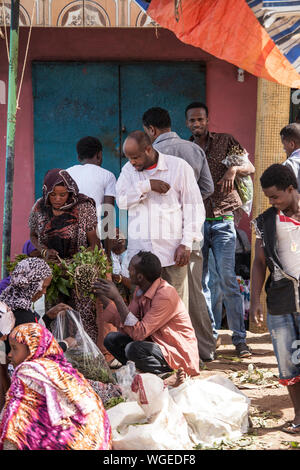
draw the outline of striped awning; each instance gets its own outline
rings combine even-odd
[[[293,88],[300,88],[300,0],[287,0],[283,1],[275,0],[179,0],[135,0],[157,24],[174,32],[181,41],[200,48],[213,55],[234,64],[258,77],[262,77]]]
[[[299,0],[279,1],[274,0],[270,1],[266,1],[248,0],[248,4],[254,13],[260,23],[266,30],[271,38],[282,53],[286,57],[296,70],[300,73],[300,4]]]

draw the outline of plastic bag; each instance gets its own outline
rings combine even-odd
[[[146,373],[135,375],[131,388],[134,397],[136,401],[131,401],[120,404],[111,409],[107,410],[112,429],[113,449],[118,450],[191,450],[193,445],[189,437],[187,423],[181,411],[170,396],[168,390],[165,386],[163,380],[154,374]]]
[[[122,391],[122,396],[126,398],[128,400],[134,400],[135,398],[131,388],[132,383],[136,374],[136,370],[135,363],[132,361],[128,361],[125,366],[123,366],[115,372],[116,380]]]
[[[71,337],[76,340],[76,346],[69,348],[65,353],[66,358],[79,372],[83,374],[85,378],[95,381],[99,381],[105,383],[115,383],[115,382],[110,369],[103,355],[97,346],[85,331],[79,314],[73,310],[67,310],[65,313],[63,312],[58,315],[54,323],[51,327],[53,335],[58,342],[62,341],[66,338]]]
[[[253,195],[253,183],[252,179],[250,175],[247,176],[236,176],[235,183],[236,189],[241,199],[243,205],[241,207],[246,213],[249,217],[252,209]],[[226,167],[237,166],[242,166],[249,162],[248,155],[249,155],[246,151],[242,151],[239,147],[236,148],[234,147],[222,162]]]
[[[187,379],[181,386],[168,390],[171,396],[183,414],[189,426],[189,435],[194,444],[213,445],[223,440],[240,438],[248,429],[248,416],[250,403],[250,399],[239,390],[230,380],[219,375],[215,375],[206,379]]]

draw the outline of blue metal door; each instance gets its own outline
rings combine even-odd
[[[183,139],[189,139],[190,133],[185,125],[185,109],[187,105],[194,101],[198,101],[205,102],[205,74],[203,64],[187,62],[160,63],[125,64],[121,67],[120,74],[121,91],[120,89],[121,103],[120,113],[121,121],[121,129],[123,129],[122,140],[124,141],[129,132],[142,128],[142,117],[144,112],[151,107],[161,107],[168,110],[171,118],[172,126],[172,130],[178,133]],[[122,163],[127,162],[124,158]]]
[[[36,197],[40,197],[44,175],[51,168],[66,168],[77,163],[76,143],[82,136],[91,135],[99,137],[103,145],[103,167],[113,172],[117,178],[126,159],[122,157],[121,145],[129,132],[142,128],[142,115],[149,107],[158,106],[168,109],[172,120],[172,129],[184,138],[189,138],[189,133],[185,126],[184,108],[192,101],[205,101],[205,74],[202,64],[187,62],[165,63],[156,62],[127,64],[79,62],[78,63],[36,62],[33,66],[34,126],[35,176],[35,189]]]
[[[103,159],[103,166],[111,171],[117,176],[120,170],[119,131],[119,96],[118,92],[119,82],[118,64],[92,63],[59,63],[39,62],[33,64],[34,126],[35,178],[35,188],[36,198],[41,196],[44,174],[51,168],[67,168],[77,163],[76,144],[80,138],[89,135],[98,137],[104,146]]]

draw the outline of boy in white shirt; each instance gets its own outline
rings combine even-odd
[[[79,140],[76,146],[78,155],[78,159],[81,164],[75,165],[66,170],[78,185],[79,192],[93,198],[96,204],[98,219],[98,232],[101,239],[105,241],[105,249],[109,251],[108,240],[108,235],[106,231],[104,233],[105,227],[101,231],[101,216],[106,216],[108,211],[111,215],[111,221],[114,220],[113,215],[116,192],[115,191],[116,179],[113,173],[101,167],[102,161],[102,145],[99,139],[95,137],[88,136]]]

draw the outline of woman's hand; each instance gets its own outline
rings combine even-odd
[[[68,346],[68,349],[75,348],[77,346],[77,342],[75,338],[71,337],[68,337],[63,340],[67,343]]]
[[[66,304],[62,303],[60,303],[58,304],[47,311],[46,314],[49,318],[53,320],[61,313],[66,313],[66,310],[72,310],[72,308]]]
[[[47,261],[57,261],[58,259],[58,252],[56,250],[52,249],[45,249],[41,251],[42,257]]]

